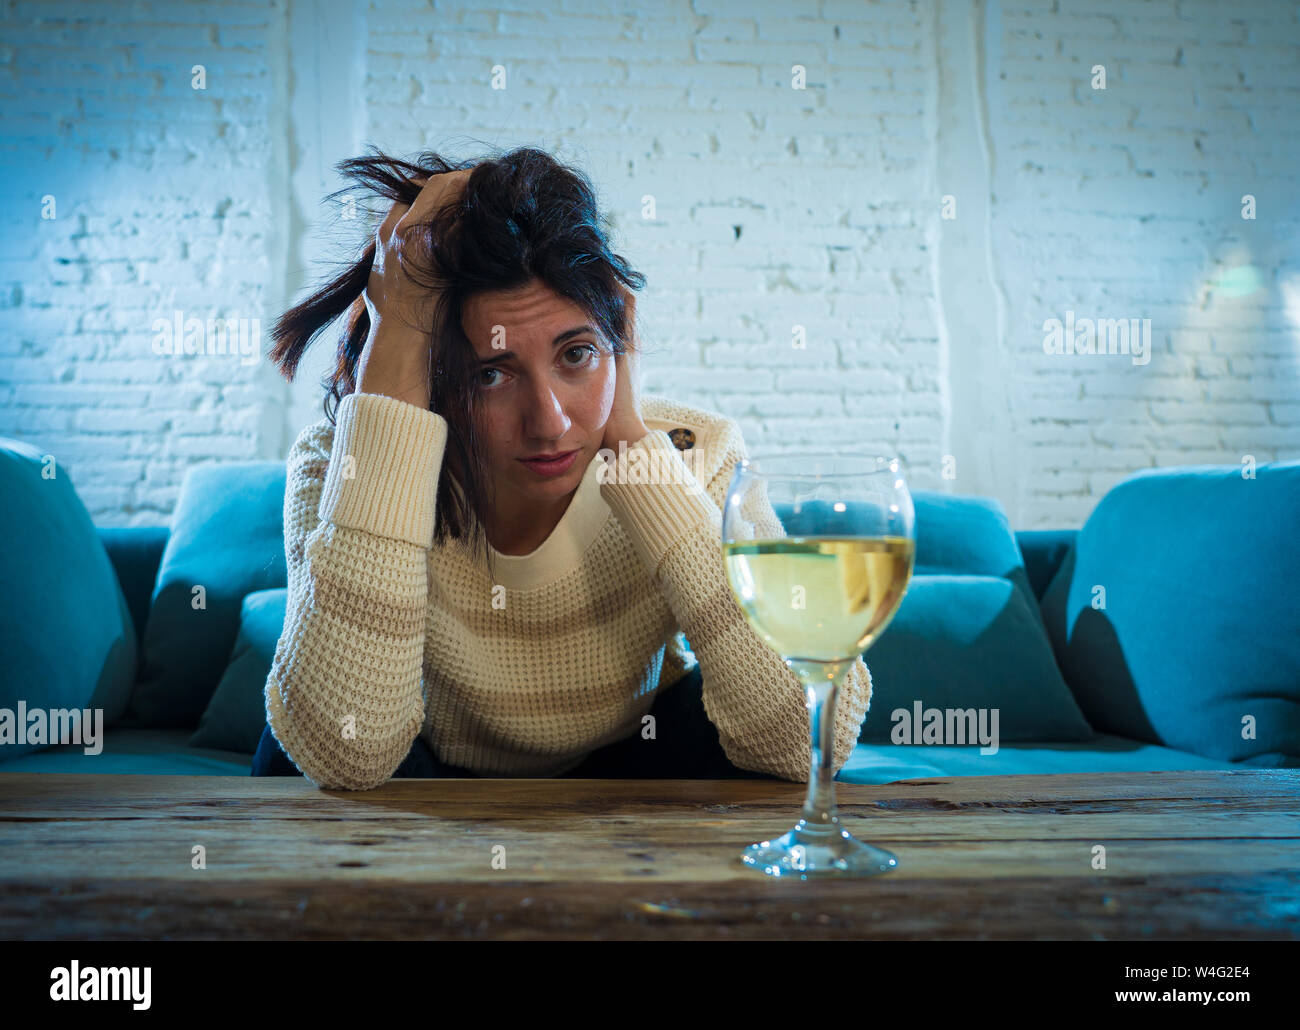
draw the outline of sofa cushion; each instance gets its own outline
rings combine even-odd
[[[989,576],[915,575],[895,616],[864,657],[873,683],[871,704],[858,739],[880,743],[894,739],[895,728],[915,724],[915,709],[971,709],[996,711],[998,739],[1006,741],[1085,741],[1095,735],[1059,672],[1037,609],[1010,580]],[[910,722],[895,721],[893,714],[902,711]]]
[[[199,728],[188,741],[189,746],[254,753],[267,722],[265,688],[284,623],[287,603],[287,588],[252,592],[244,599],[238,636],[224,674],[200,722]]]
[[[857,784],[884,784],[906,779],[964,776],[988,776],[1167,771],[1237,768],[1233,765],[1190,753],[1133,741],[1101,733],[1087,742],[1009,744],[992,754],[981,754],[980,747],[870,744],[859,743],[835,777],[838,782]]]
[[[101,754],[86,755],[80,747],[64,745],[47,748],[39,752],[22,756],[0,766],[0,790],[6,773],[37,773],[246,776],[251,774],[251,755],[212,749],[190,747],[187,742],[190,730],[116,727],[105,732]]]
[[[1205,466],[1144,470],[1113,488],[1097,505],[1043,598],[1042,611],[1060,666],[1086,717],[1097,730],[1255,767],[1300,767],[1300,548],[1295,544],[1300,508],[1300,462],[1259,464],[1253,479],[1244,478],[1239,466]]]
[[[858,784],[888,784],[899,780],[974,775],[1008,775],[1236,768],[1232,764],[1102,734],[1088,743],[1011,744],[992,755],[980,755],[978,747],[858,744],[835,778],[838,782]],[[188,730],[112,729],[105,733],[102,754],[86,755],[76,746],[58,746],[18,757],[0,767],[0,790],[6,773],[77,773],[248,776],[252,768],[249,754],[188,746]]]
[[[1023,558],[1008,519],[999,501],[989,497],[954,495],[931,491],[917,490],[912,493],[916,518],[916,574],[968,574],[1000,577],[1014,581],[1024,573]]]
[[[195,729],[225,669],[237,636],[242,601],[250,591],[287,586],[283,538],[283,509],[286,469],[281,462],[260,462],[231,465],[208,465],[190,469],[184,478],[155,585],[144,640],[140,672],[125,725]]]
[[[95,528],[64,467],[28,443],[0,437],[0,536],[6,543],[0,550],[0,581],[4,587],[5,610],[0,620],[0,659],[5,663],[0,682],[0,708],[10,712],[8,726],[15,742],[0,744],[0,760],[44,748],[46,743],[19,742],[18,705],[22,700],[28,713],[34,709],[102,709],[102,727],[114,723],[126,706],[136,672],[137,650],[135,633],[125,598]]]

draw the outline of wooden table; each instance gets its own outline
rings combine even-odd
[[[1300,770],[944,778],[868,786],[836,785],[841,816],[850,833],[894,851],[901,866],[889,874],[854,881],[774,880],[738,865],[734,858],[743,845],[784,832],[798,816],[804,788],[778,781],[468,780],[395,780],[370,792],[321,792],[301,778],[0,774],[0,937],[8,939],[425,938],[776,939],[1295,939],[1300,936]],[[1105,868],[1093,868],[1096,847],[1105,847]],[[191,865],[201,847],[207,868]]]

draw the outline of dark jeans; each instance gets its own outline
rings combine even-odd
[[[720,743],[718,731],[709,720],[703,706],[701,671],[698,666],[657,695],[650,711],[655,718],[655,739],[643,739],[639,726],[631,736],[591,752],[576,768],[560,775],[564,778],[703,779],[780,779],[764,773],[741,769],[728,759]],[[421,736],[417,737],[406,757],[394,773],[393,778],[478,778],[471,770],[441,762]],[[253,759],[251,776],[301,775],[266,726]]]

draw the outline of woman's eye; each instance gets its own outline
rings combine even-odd
[[[593,362],[599,354],[598,350],[590,344],[581,344],[569,348],[564,352],[567,359],[576,352],[582,356],[582,360],[565,362],[570,369],[580,369]],[[501,370],[493,367],[489,367],[480,370],[480,376],[484,377],[501,374]],[[489,388],[498,386],[502,380],[480,378],[480,385]]]
[[[576,351],[585,355],[584,360],[576,363],[572,363],[570,367],[576,368],[588,363],[594,359],[597,353],[596,349],[588,344],[581,344],[570,348],[565,354],[568,355]]]

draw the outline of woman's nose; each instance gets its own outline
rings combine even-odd
[[[535,439],[559,441],[571,426],[560,397],[549,384],[544,382],[537,385],[530,391],[526,402],[525,425],[528,436]]]

